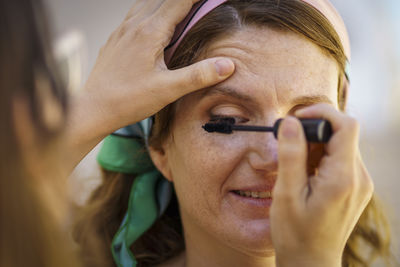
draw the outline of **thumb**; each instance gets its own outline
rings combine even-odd
[[[173,92],[176,99],[194,91],[208,87],[212,86],[226,79],[233,74],[235,67],[233,61],[227,58],[213,58],[209,59],[206,59],[186,67],[168,72],[168,78],[172,87]]]
[[[279,128],[278,137],[278,176],[274,190],[274,198],[284,195],[286,200],[298,200],[303,193],[305,188],[307,188],[307,144],[302,126],[299,120],[294,117],[287,117],[282,122]]]

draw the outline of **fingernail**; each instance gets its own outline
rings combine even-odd
[[[287,117],[283,122],[281,131],[284,138],[289,139],[293,139],[298,137],[299,135],[299,128],[295,118],[291,117]]]
[[[224,59],[220,59],[215,62],[215,66],[218,74],[220,75],[218,76],[226,76],[232,73],[233,69],[234,69],[234,65],[233,65],[232,61]]]

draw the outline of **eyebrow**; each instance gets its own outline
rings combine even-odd
[[[255,98],[237,91],[232,88],[226,87],[213,87],[203,91],[201,95],[200,94],[200,99],[203,99],[205,97],[217,95],[227,96],[242,101],[244,101],[249,104],[256,106],[257,103],[260,103]],[[325,95],[311,95],[307,96],[300,96],[295,98],[289,102],[291,106],[302,105],[310,105],[320,103],[326,103],[334,105],[330,98]]]
[[[329,104],[334,105],[330,98],[325,95],[312,95],[310,96],[303,96],[297,97],[294,99],[290,101],[290,103],[292,106],[301,105],[310,105],[320,103],[325,103]]]

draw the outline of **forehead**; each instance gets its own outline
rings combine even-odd
[[[243,95],[247,95],[270,104],[283,105],[290,103],[293,99],[305,96],[325,96],[337,107],[337,95],[339,71],[335,60],[319,47],[300,35],[295,33],[264,27],[246,27],[233,33],[210,44],[202,55],[200,59],[220,56],[229,57],[235,62],[236,70],[233,76],[227,80],[214,87],[205,90],[210,91],[222,91],[227,88]],[[204,91],[198,94],[204,95]]]

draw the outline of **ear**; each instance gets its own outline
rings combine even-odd
[[[169,164],[168,155],[163,147],[159,149],[156,149],[152,147],[149,148],[150,154],[150,156],[153,162],[156,167],[168,181],[173,182],[173,180]]]

